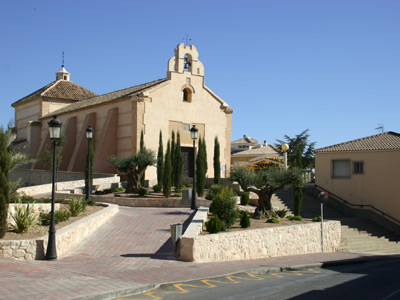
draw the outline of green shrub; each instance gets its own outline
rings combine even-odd
[[[182,193],[176,193],[171,196],[173,197],[182,197]]]
[[[269,219],[268,218],[267,223],[280,223],[280,220],[274,217],[273,217]]]
[[[72,216],[76,216],[85,211],[86,209],[86,204],[82,197],[75,197],[75,196],[68,202],[69,208],[69,210]]]
[[[54,216],[55,224],[68,220],[71,216],[71,213],[68,211],[55,211]],[[52,212],[44,213],[46,212],[41,212],[39,216],[40,221],[43,226],[46,226],[50,225],[51,213]]]
[[[300,216],[289,216],[288,219],[292,221],[302,221],[302,217]]]
[[[193,188],[193,184],[188,184],[187,183],[186,188]]]
[[[279,210],[276,210],[275,212],[280,218],[284,218],[286,215],[288,211],[289,210],[283,209]]]
[[[154,193],[155,192],[159,193],[157,192],[161,192],[162,189],[160,185],[157,184],[153,186]]]
[[[236,221],[238,216],[237,212],[236,201],[232,197],[236,195],[230,187],[224,187],[221,191],[213,200],[210,206],[211,211],[212,210],[213,214],[218,216],[221,221],[222,230],[224,231],[230,228]]]
[[[142,187],[138,188],[137,187],[136,192],[141,196],[143,196],[147,194],[147,189]]]
[[[121,187],[117,188],[112,188],[108,189],[100,190],[95,191],[94,195],[101,195],[113,193],[118,192],[125,192],[125,188]]]
[[[224,186],[219,184],[215,184],[213,185],[212,185],[208,191],[208,192],[205,198],[208,200],[213,200],[221,191],[224,187]]]
[[[11,216],[15,223],[10,226],[18,233],[24,233],[37,226],[37,218],[33,211],[33,205],[29,204],[28,203],[26,207],[23,206],[21,202],[20,202],[14,206],[15,210],[14,214],[12,215]]]
[[[31,203],[35,203],[36,199],[31,196],[27,195],[22,195],[21,197],[20,195],[19,201],[20,199],[19,203],[24,203],[22,204]]]
[[[244,205],[248,205],[250,202],[250,200],[249,193],[245,192],[241,195],[240,202],[240,204],[246,206]]]
[[[222,228],[221,224],[221,220],[219,219],[217,215],[213,216],[212,216],[209,221],[206,222],[206,230],[210,233],[216,233],[220,232]]]
[[[93,199],[89,199],[91,200],[86,201],[86,205],[93,206],[97,206],[97,202]]]
[[[319,217],[315,217],[311,220],[314,222],[321,222],[322,220],[321,216],[317,216]]]
[[[114,194],[114,197],[123,197],[119,194]]]
[[[240,221],[240,224],[242,228],[246,228],[250,227],[250,218],[247,212],[245,210],[242,214]]]
[[[38,200],[37,199],[36,203],[51,203],[51,198],[42,198]],[[55,199],[55,203],[63,203],[64,200],[62,199]]]

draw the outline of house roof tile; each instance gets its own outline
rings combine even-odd
[[[389,131],[383,133],[362,138],[338,144],[317,149],[314,151],[315,153],[336,152],[342,152],[365,151],[369,151],[392,150],[400,150],[400,134],[393,132]]]
[[[269,145],[265,145],[267,146],[258,147],[247,150],[242,151],[235,153],[231,155],[232,157],[251,156],[261,155],[266,154],[278,154],[278,153],[275,148]]]

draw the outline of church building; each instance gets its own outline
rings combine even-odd
[[[112,155],[123,157],[139,150],[141,132],[144,132],[144,142],[146,147],[158,151],[160,130],[162,132],[164,149],[173,132],[180,133],[182,151],[184,158],[184,177],[193,177],[193,144],[189,129],[194,125],[198,128],[200,136],[205,138],[207,148],[208,170],[207,177],[214,177],[213,160],[214,138],[218,137],[220,147],[221,177],[225,177],[225,171],[230,169],[231,131],[231,121],[233,110],[204,84],[204,67],[198,58],[199,54],[195,46],[181,43],[175,49],[175,55],[169,59],[166,78],[153,81],[106,94],[99,95],[71,81],[70,74],[63,66],[56,74],[56,81],[11,104],[15,109],[15,124],[17,132],[17,142],[27,143],[29,152],[39,158],[50,143],[48,124],[54,114],[62,123],[62,133],[67,139],[60,168],[61,171],[84,172],[87,150],[86,127],[91,126],[94,130],[95,160],[94,172],[99,173],[117,173],[109,164],[106,159]],[[150,184],[156,184],[156,167],[148,167],[145,178],[150,180]],[[43,169],[39,162],[31,166],[31,169]]]

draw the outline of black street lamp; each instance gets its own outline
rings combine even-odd
[[[56,149],[61,133],[61,129],[62,121],[58,120],[56,115],[54,115],[52,120],[48,122],[49,127],[49,131],[50,137],[53,143],[53,163],[52,184],[51,207],[51,217],[49,229],[48,244],[47,246],[46,257],[47,260],[57,260],[56,239],[56,235],[54,214],[55,206],[55,188],[56,166]]]
[[[190,130],[191,136],[191,137],[193,141],[194,158],[193,162],[194,166],[193,168],[194,172],[193,179],[193,189],[192,194],[191,209],[197,209],[198,205],[197,204],[196,185],[196,141],[198,137],[198,129],[194,124]]]
[[[91,156],[91,143],[93,136],[93,129],[90,125],[86,130],[86,136],[88,140],[88,158],[87,183],[86,197],[86,201],[90,201],[91,199]]]

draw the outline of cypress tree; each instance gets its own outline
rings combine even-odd
[[[140,145],[140,151],[143,151],[145,149],[144,138],[144,134],[143,130],[141,130]],[[145,186],[145,170],[144,173],[140,181],[140,186]]]
[[[174,157],[173,161],[174,161],[173,165],[173,169],[174,177],[173,175],[174,180],[174,184],[176,192],[179,193],[181,192],[182,182],[183,162],[183,156],[181,151],[180,136],[179,131],[177,134],[177,139],[175,149]]]
[[[218,137],[215,137],[214,144],[214,155],[213,159],[214,175],[214,184],[220,184],[221,167],[220,166],[220,147],[218,139]]]
[[[172,183],[171,179],[172,171],[171,154],[170,141],[168,141],[167,146],[167,150],[165,156],[164,166],[163,175],[163,194],[167,197],[169,197],[171,193],[171,187]]]
[[[303,198],[303,194],[302,187],[297,187],[296,185],[294,188],[294,215],[296,216],[300,216],[301,214]],[[296,151],[296,164],[297,168],[302,169],[303,167],[301,152],[301,149],[298,148]]]
[[[164,157],[163,150],[162,133],[160,129],[159,140],[159,145],[157,159],[157,183],[160,187],[162,186],[163,176],[162,177],[163,171],[163,161]]]
[[[204,193],[206,173],[207,169],[206,155],[205,148],[205,143],[204,139],[200,138],[199,141],[197,158],[196,165],[196,188],[197,194],[202,197]]]
[[[10,193],[9,173],[10,169],[10,164],[11,160],[10,155],[7,149],[7,139],[5,133],[1,128],[0,133],[0,238],[3,238],[7,231],[7,222],[8,208]]]
[[[175,133],[176,132],[172,131],[171,142],[171,165],[172,163],[171,185],[174,185],[175,181],[175,176],[174,167],[175,161],[174,163],[175,153],[175,146],[176,148],[175,141]]]
[[[94,161],[95,156],[94,149],[94,140],[93,138],[90,144],[90,184],[91,188],[93,185],[93,174],[95,159]],[[86,158],[85,175],[85,192],[87,192],[88,182],[89,173],[88,162],[88,153]]]

